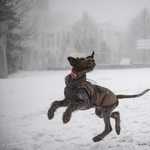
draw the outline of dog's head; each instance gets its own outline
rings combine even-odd
[[[96,65],[95,63],[94,56],[94,50],[92,54],[93,55],[88,56],[84,58],[85,57],[80,58],[76,57],[78,58],[68,57],[68,60],[70,64],[73,68],[73,69],[76,73],[83,74],[84,74],[93,70]]]

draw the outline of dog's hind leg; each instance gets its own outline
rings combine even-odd
[[[54,113],[57,109],[57,108],[61,107],[65,107],[68,106],[69,103],[68,102],[65,98],[64,100],[60,101],[54,101],[51,105],[51,106],[48,111],[47,115],[49,119],[52,119],[54,117]]]
[[[120,133],[121,128],[120,127],[120,114],[117,110],[117,112],[112,112],[110,116],[111,118],[115,119],[115,129],[117,134],[119,135]],[[114,109],[115,108],[119,105],[119,101],[118,101],[112,105],[114,105]]]
[[[99,118],[103,118],[101,113],[101,109],[97,109],[96,107],[95,112],[95,113]]]
[[[95,112],[97,116],[104,119],[105,127],[104,131],[100,134],[93,138],[93,141],[96,142],[100,141],[101,140],[106,136],[112,131],[112,129],[110,121],[110,117],[112,117],[113,119],[114,115],[118,114],[116,112],[112,113],[112,112],[118,105],[118,101],[113,104],[109,106],[102,107],[102,109],[98,109],[96,108]],[[119,131],[118,125],[119,127],[120,125],[121,124],[117,124],[117,131],[119,134],[120,129]],[[118,119],[117,122],[118,123]],[[119,118],[120,120],[120,117]]]
[[[105,125],[105,128],[103,132],[95,137],[93,139],[94,142],[99,142],[100,141],[112,131],[112,128],[110,122],[110,111],[108,107],[104,107],[106,108],[102,108],[101,113],[100,115],[100,110],[98,110],[95,112],[99,114],[97,114],[101,119],[103,117]]]
[[[115,129],[117,134],[119,135],[120,133],[121,128],[120,127],[120,113],[118,112],[113,112],[110,117],[114,119],[115,119]]]

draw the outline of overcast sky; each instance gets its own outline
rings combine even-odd
[[[50,5],[49,7],[50,11],[55,13],[62,12],[66,12],[78,15],[80,17],[82,16],[83,12],[87,12],[91,17],[95,19],[97,23],[100,22],[105,22],[112,23],[112,25],[127,27],[127,26],[131,20],[135,17],[141,12],[143,8],[148,8],[150,12],[150,0],[50,0]]]

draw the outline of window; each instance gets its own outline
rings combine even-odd
[[[65,31],[63,31],[62,34],[62,38],[65,38]]]
[[[50,33],[52,34],[47,34],[47,38],[54,38],[54,34]]]
[[[57,32],[57,45],[59,48],[60,42],[60,32]]]
[[[47,21],[46,17],[44,17],[44,27],[46,27],[46,23]]]
[[[47,48],[51,47],[50,46],[50,38],[47,38]]]
[[[42,33],[42,46],[44,49],[45,45],[45,33]]]
[[[50,25],[50,19],[48,19],[48,28]]]
[[[54,47],[55,45],[55,35],[51,33],[49,34],[47,34],[47,47]]]
[[[52,27],[52,20],[50,20],[50,27]]]
[[[51,42],[51,47],[54,47],[55,45],[54,39],[52,39]]]

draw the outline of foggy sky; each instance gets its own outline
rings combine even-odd
[[[54,13],[63,12],[67,12],[78,15],[80,17],[82,16],[83,12],[87,12],[92,18],[94,18],[97,23],[101,23],[105,22],[112,23],[112,25],[118,26],[127,27],[128,25],[134,17],[135,17],[141,12],[143,8],[148,8],[150,12],[150,0],[50,0],[50,3],[49,10]]]

